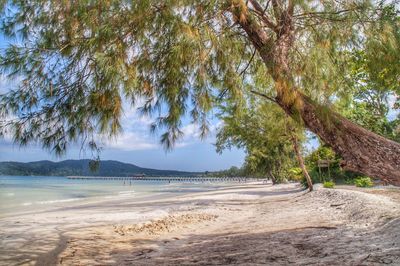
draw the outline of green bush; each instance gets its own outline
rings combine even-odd
[[[323,183],[323,187],[326,188],[334,188],[335,184],[335,183],[331,181],[327,181]]]
[[[363,177],[359,177],[354,180],[354,184],[358,187],[372,187],[374,184],[371,179],[372,178],[368,177],[362,176]]]
[[[344,181],[345,184],[348,185],[354,185],[354,180],[350,178],[345,178]]]
[[[312,180],[313,185],[314,184],[319,183],[321,183],[320,180],[318,173],[316,169],[311,169],[311,171],[309,171],[309,174]],[[301,181],[300,182],[304,188],[308,188],[308,185],[306,179],[302,173]]]
[[[288,170],[288,175],[291,180],[300,181],[301,181],[303,177],[302,170],[301,168],[297,167],[293,167]]]

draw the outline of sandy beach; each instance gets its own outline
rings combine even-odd
[[[154,200],[128,198],[91,203],[34,213],[10,216],[0,219],[0,265],[7,265],[226,265],[230,264],[259,265],[400,265],[400,190],[395,188],[375,189],[356,189],[352,187],[340,187],[336,189],[325,189],[317,186],[316,192],[308,193],[297,184],[285,184],[273,186],[269,184],[253,183],[223,188],[215,191],[194,193],[187,195]]]

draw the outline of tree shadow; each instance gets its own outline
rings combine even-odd
[[[353,230],[345,227],[337,228],[318,227],[308,228],[300,228],[276,232],[228,234],[190,235],[179,241],[165,243],[161,242],[156,242],[159,251],[154,250],[144,256],[128,257],[119,261],[119,265],[229,265],[233,264],[248,265],[383,265],[400,265],[400,220],[394,220],[390,223],[376,231]]]

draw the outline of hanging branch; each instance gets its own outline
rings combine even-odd
[[[243,75],[247,70],[253,60],[257,50],[255,48],[250,59],[246,66],[239,74],[239,76]]]

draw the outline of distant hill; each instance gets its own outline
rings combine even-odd
[[[132,176],[136,175],[157,176],[198,176],[200,173],[169,170],[160,170],[140,167],[135,165],[112,160],[100,161],[98,169],[94,172],[90,170],[89,165],[90,160],[66,160],[61,162],[43,161],[39,161],[26,163],[16,162],[0,162],[0,175],[38,176]]]

